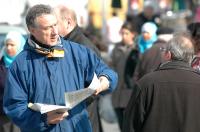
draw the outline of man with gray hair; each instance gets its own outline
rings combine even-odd
[[[86,104],[85,100],[81,102],[69,110],[63,111],[58,111],[54,110],[46,113],[35,111],[29,108],[31,103],[39,103],[53,105],[65,106],[65,93],[73,91],[82,90],[90,85],[95,75],[96,74],[100,84],[95,89],[94,94],[97,95],[103,92],[109,92],[113,91],[117,84],[117,74],[112,70],[95,54],[91,50],[73,42],[64,40],[63,38],[58,35],[57,23],[57,19],[53,8],[47,5],[39,4],[30,8],[26,16],[26,22],[30,35],[30,36],[26,42],[24,49],[16,58],[16,59],[9,68],[4,94],[3,103],[4,111],[13,122],[18,126],[19,126],[22,132],[93,132],[86,108]]]
[[[123,132],[175,132],[179,131],[184,132],[192,132],[200,130],[199,121],[200,123],[200,116],[197,115],[200,110],[199,98],[200,96],[200,75],[195,71],[191,68],[190,64],[193,57],[194,51],[194,47],[189,35],[186,33],[176,33],[170,41],[166,45],[166,47],[161,47],[162,56],[165,61],[160,65],[156,71],[150,73],[143,76],[137,83],[125,113],[125,117],[127,122],[124,121]]]

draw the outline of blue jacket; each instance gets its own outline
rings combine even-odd
[[[38,103],[52,104],[59,105],[65,105],[64,96],[64,92],[78,90],[88,86],[92,80],[94,72],[99,76],[104,75],[108,76],[110,83],[110,87],[108,91],[110,92],[114,90],[117,84],[117,74],[110,69],[106,64],[89,49],[73,42],[67,41],[61,39],[62,43],[64,47],[65,54],[64,58],[49,59],[42,55],[30,50],[30,46],[26,43],[26,48],[18,55],[16,59],[12,64],[8,71],[8,74],[4,96],[4,111],[13,121],[16,124],[20,127],[22,132],[38,132],[42,131],[55,132],[91,132],[91,126],[86,109],[86,106],[84,101],[69,111],[69,116],[58,124],[54,125],[47,125],[44,120],[42,115],[38,112],[30,110],[27,106],[29,102]]]

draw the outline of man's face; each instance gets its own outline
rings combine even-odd
[[[161,61],[162,63],[168,61],[172,60],[171,59],[171,52],[166,49],[166,47],[161,47],[160,49],[161,53],[160,51],[161,55]]]
[[[59,35],[58,34],[57,23],[57,19],[55,15],[51,14],[45,14],[47,15],[43,15],[36,18],[36,22],[35,23],[37,24],[36,27],[32,27],[29,29],[30,33],[34,36],[36,40],[43,44],[50,45],[48,46],[53,46],[57,44],[58,39]]]
[[[68,22],[66,18],[62,18],[62,16],[57,16],[58,24],[58,31],[59,35],[64,36],[65,36],[69,33],[67,33],[67,29],[68,25],[67,26]]]

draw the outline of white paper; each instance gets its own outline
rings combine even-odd
[[[31,104],[33,103],[29,103],[28,106],[29,108],[35,111],[37,111],[41,113],[42,114],[52,111],[54,111],[54,110],[58,113],[63,113],[68,111],[66,110],[70,109],[65,106],[55,105],[46,104],[38,103]]]
[[[51,111],[56,110],[56,112],[61,113],[68,111],[70,109],[71,109],[78,104],[93,94],[94,94],[95,90],[99,87],[100,87],[100,82],[95,72],[92,81],[88,87],[88,88],[81,89],[76,91],[69,92],[65,92],[65,106],[55,105],[48,104],[36,103],[29,103],[28,106],[32,110],[40,112],[41,114],[46,113]]]
[[[95,93],[95,90],[100,87],[100,82],[98,78],[97,77],[96,73],[95,72],[92,80],[92,81],[88,87],[86,88],[75,91],[70,92],[66,92],[65,95],[65,102],[67,107],[72,108],[87,98]]]
[[[92,81],[88,87],[90,89],[96,90],[99,86],[100,88],[100,82],[95,72],[92,80]]]

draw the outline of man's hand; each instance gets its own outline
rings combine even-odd
[[[100,76],[99,81],[100,79],[100,87],[96,89],[95,95],[97,95],[101,92],[107,90],[109,87],[109,80],[104,76]]]
[[[56,124],[63,120],[63,119],[69,115],[68,112],[58,113],[55,109],[55,111],[48,112],[47,115],[47,123],[50,124]]]

